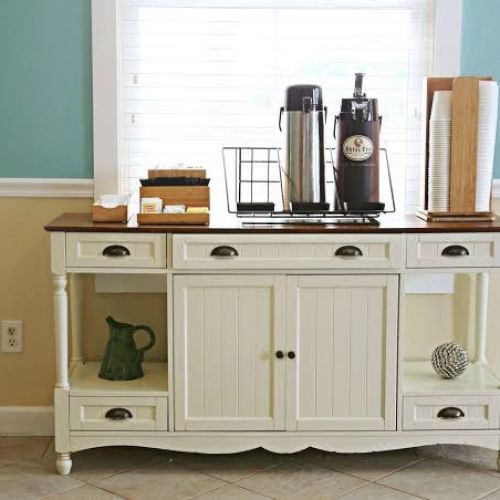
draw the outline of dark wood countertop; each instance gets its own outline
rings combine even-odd
[[[145,233],[272,233],[387,233],[478,232],[500,232],[500,221],[488,222],[450,222],[430,223],[410,215],[406,216],[393,214],[381,216],[379,220],[380,225],[354,224],[273,224],[243,223],[241,219],[226,214],[216,217],[212,214],[212,221],[209,226],[181,225],[138,225],[134,217],[127,223],[93,223],[90,213],[64,213],[44,226],[47,231],[54,232],[122,232]]]

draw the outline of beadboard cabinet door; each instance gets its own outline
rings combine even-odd
[[[390,275],[368,275],[310,276],[291,276],[287,278],[288,325],[287,330],[288,339],[287,344],[296,356],[287,360],[287,430],[390,430],[396,428],[396,391],[398,292],[398,277]]]
[[[286,359],[276,357],[276,351],[284,349],[285,276],[267,275],[179,275],[174,277],[174,342],[175,430],[284,430],[285,380]]]

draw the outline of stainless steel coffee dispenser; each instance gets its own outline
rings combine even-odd
[[[284,114],[285,146],[283,162],[283,186],[284,210],[299,211],[329,210],[329,204],[325,202],[325,169],[324,146],[324,127],[327,110],[323,105],[322,92],[321,87],[314,85],[295,85],[287,88],[285,94],[285,106],[280,109],[279,127],[282,131],[281,122]]]

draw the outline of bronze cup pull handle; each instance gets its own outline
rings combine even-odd
[[[443,256],[454,257],[458,257],[469,256],[469,252],[467,248],[463,246],[459,245],[450,245],[442,250],[441,255]]]
[[[210,256],[215,257],[230,258],[239,256],[239,254],[237,250],[233,247],[225,245],[220,246],[216,247],[211,251]]]
[[[462,409],[455,407],[447,407],[442,409],[438,412],[437,417],[443,419],[456,419],[465,417],[465,415]]]
[[[363,255],[362,251],[358,247],[350,245],[346,245],[348,246],[343,246],[338,248],[335,252],[335,256],[344,257],[359,257]]]
[[[111,257],[121,257],[130,256],[131,254],[129,249],[124,246],[120,245],[110,245],[105,248],[102,252],[103,257],[104,256]]]
[[[109,410],[105,413],[105,418],[112,420],[121,420],[132,419],[133,417],[132,413],[127,409],[125,408],[113,408]]]

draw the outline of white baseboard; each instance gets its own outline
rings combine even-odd
[[[0,178],[0,197],[37,198],[94,198],[94,183],[93,179],[58,179],[36,178]]]
[[[54,436],[54,410],[52,406],[0,406],[0,436]]]

